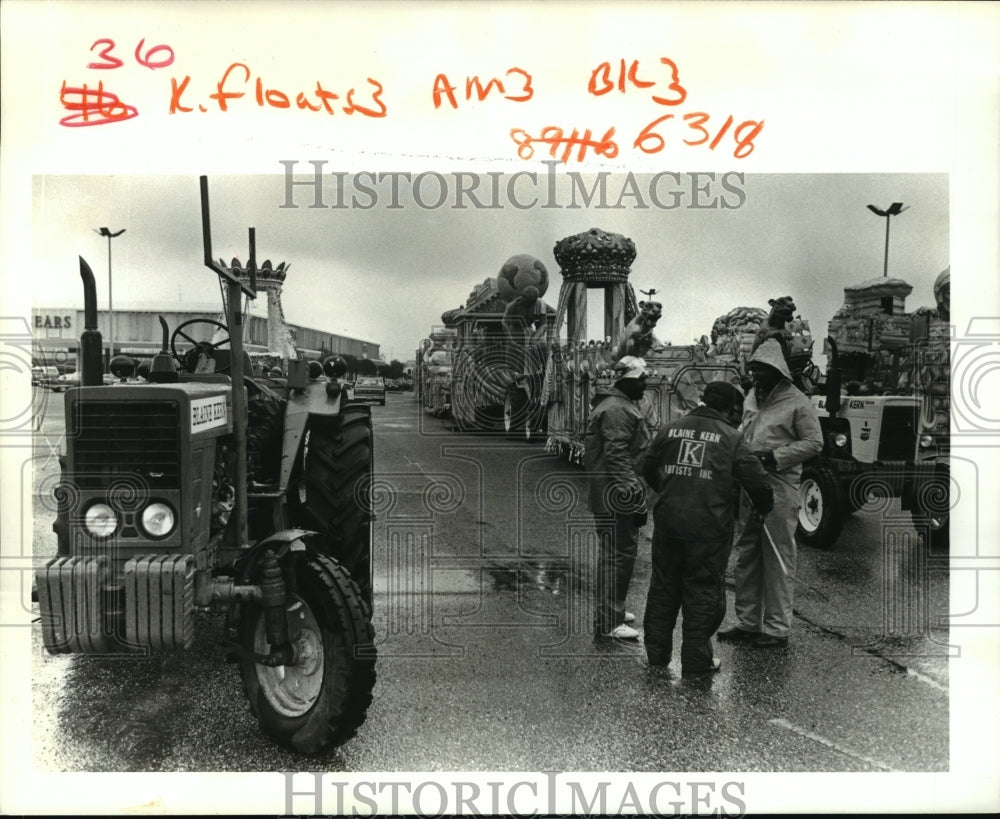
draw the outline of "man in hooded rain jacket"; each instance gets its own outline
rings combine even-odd
[[[748,368],[753,384],[746,399],[741,427],[746,443],[768,472],[774,496],[774,509],[765,517],[751,510],[747,524],[737,543],[735,608],[738,626],[718,633],[719,639],[749,643],[758,648],[780,648],[787,645],[793,614],[793,596],[797,551],[795,536],[799,504],[799,486],[802,463],[822,452],[823,440],[818,415],[808,398],[794,386],[779,343],[769,338],[750,357]]]

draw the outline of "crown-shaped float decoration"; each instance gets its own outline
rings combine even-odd
[[[609,232],[592,227],[589,231],[563,238],[555,244],[553,252],[565,281],[591,284],[626,283],[636,254],[635,242],[621,234]]]
[[[282,286],[291,265],[281,261],[275,268],[270,260],[266,260],[258,268],[256,272],[257,288],[266,290],[270,286]],[[220,258],[219,262],[222,267],[227,269],[243,281],[249,284],[250,278],[249,268],[244,268],[239,260],[235,258],[228,264]]]
[[[284,359],[293,359],[297,357],[291,334],[286,324],[281,299],[281,291],[291,263],[281,262],[275,267],[268,258],[257,269],[255,275],[256,291],[267,293],[267,339],[268,353],[273,356],[278,356]],[[250,272],[248,267],[244,267],[236,257],[228,264],[220,258],[219,263],[246,284],[250,284]]]

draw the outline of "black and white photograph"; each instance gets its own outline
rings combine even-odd
[[[996,111],[978,110],[999,83],[995,9],[932,3],[834,7],[628,4],[606,24],[597,4],[514,4],[465,10],[447,3],[291,4],[218,3],[202,18],[185,2],[133,7],[53,5],[37,114],[13,107],[29,95],[4,76],[2,476],[5,813],[684,814],[994,810],[997,712],[996,474],[997,212]],[[901,32],[887,55],[910,58],[934,42],[955,61],[953,78],[885,63],[886,88],[863,75],[886,60],[873,54],[888,30]],[[680,33],[715,32],[733,63],[717,66]],[[767,18],[777,54],[763,55],[737,31]],[[5,11],[4,46],[38,13],[17,1]],[[920,121],[921,79],[956,116]],[[827,64],[788,68],[798,54],[825,42]],[[344,47],[340,57],[321,54],[323,23]],[[817,90],[844,107],[820,120]],[[231,22],[244,14],[247,38],[233,41]]]

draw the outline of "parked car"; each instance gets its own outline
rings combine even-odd
[[[388,379],[385,383],[385,387],[387,391],[398,392],[402,390],[401,384],[398,380],[394,379]]]
[[[32,386],[48,386],[49,382],[53,381],[58,378],[59,374],[57,367],[53,366],[33,366],[31,370],[31,382]]]
[[[80,386],[80,372],[73,372],[67,374],[59,375],[58,377],[47,382],[45,386],[55,392],[63,392],[70,388]],[[103,383],[107,385],[116,383],[118,380],[115,376],[106,372],[103,376]]]
[[[386,389],[383,377],[367,376],[361,376],[356,379],[353,391],[353,400],[371,404],[378,404],[384,406],[386,399]]]

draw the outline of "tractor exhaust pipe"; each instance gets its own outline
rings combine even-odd
[[[826,383],[825,396],[826,408],[831,418],[836,416],[841,407],[841,394],[842,378],[838,358],[838,348],[835,340],[831,337],[827,337],[826,342],[830,352]]]
[[[98,327],[96,285],[94,275],[89,264],[80,256],[80,272],[84,288],[84,322],[85,328],[80,337],[80,356],[81,386],[97,386],[103,384],[103,339]]]
[[[161,314],[158,318],[161,328],[162,339],[161,350],[153,356],[148,379],[151,383],[172,383],[177,381],[176,362],[168,350],[169,337],[169,329],[166,321]]]

